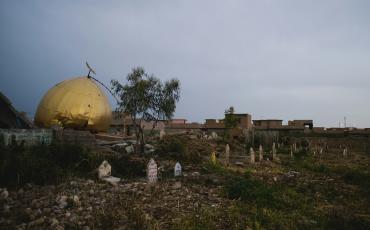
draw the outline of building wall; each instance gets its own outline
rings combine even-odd
[[[254,120],[253,123],[256,129],[257,128],[264,129],[268,129],[281,128],[282,126],[282,120]]]

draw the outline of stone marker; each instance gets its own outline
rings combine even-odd
[[[153,158],[151,158],[147,165],[147,173],[148,183],[156,183],[158,179],[157,174],[157,169],[158,171],[157,165]]]
[[[160,140],[164,140],[163,139],[165,135],[165,132],[162,128],[160,131]]]
[[[253,164],[255,163],[255,153],[252,147],[250,149],[250,163]]]
[[[259,145],[259,161],[263,161],[263,149],[262,145]]]
[[[276,158],[276,151],[275,142],[273,142],[272,149],[272,153],[273,155],[272,160],[275,160]]]
[[[101,164],[98,169],[98,175],[99,179],[103,179],[102,178],[111,176],[111,166],[105,159]]]
[[[216,152],[214,151],[212,151],[211,156],[211,163],[216,164]]]
[[[121,179],[116,177],[111,176],[111,166],[105,159],[101,164],[98,169],[98,175],[99,179],[100,179],[107,182],[111,183],[113,185],[117,185],[118,181],[119,183]]]
[[[180,176],[181,176],[182,172],[182,168],[179,162],[178,161],[175,165],[174,170],[174,175],[175,177]]]
[[[225,159],[226,165],[229,165],[230,151],[230,149],[229,144],[226,144],[225,151]]]
[[[319,152],[321,156],[323,153],[323,148],[321,147]]]
[[[292,159],[293,157],[293,146],[291,144],[290,149],[290,153]]]
[[[213,132],[211,133],[212,139],[217,139],[218,137],[217,133],[215,132]]]
[[[347,147],[346,146],[343,150],[343,156],[346,157],[348,153]]]

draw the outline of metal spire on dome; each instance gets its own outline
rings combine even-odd
[[[105,85],[100,81],[97,79],[91,76],[90,77],[90,73],[94,73],[92,74],[96,75],[96,73],[94,69],[89,65],[87,61],[86,60],[86,65],[89,71],[87,77],[94,80],[103,86],[114,98],[118,103],[119,101],[111,90]]]
[[[90,76],[91,78],[90,73],[94,73],[92,74],[96,75],[96,73],[94,69],[89,65],[87,61],[86,60],[86,65],[89,71],[87,77],[90,78]]]

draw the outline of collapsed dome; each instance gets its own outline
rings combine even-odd
[[[44,127],[61,126],[66,128],[70,128],[97,131],[104,131],[109,128],[111,121],[111,108],[108,100],[102,89],[98,86],[94,80],[85,76],[83,77],[78,77],[63,81],[57,84],[48,91],[44,96],[38,106],[35,117],[35,124]]]

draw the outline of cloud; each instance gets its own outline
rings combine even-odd
[[[211,117],[217,118],[222,117],[225,108],[233,104],[238,112],[250,112],[254,118],[314,119],[316,125],[335,126],[344,115],[359,126],[370,126],[369,116],[370,112],[365,106],[370,95],[370,66],[368,62],[370,55],[370,17],[368,13],[370,6],[369,1],[230,1],[157,1],[148,3],[143,1],[70,1],[56,2],[42,0],[33,2],[0,1],[0,26],[2,35],[0,39],[0,64],[1,90],[12,99],[17,108],[33,114],[40,99],[47,89],[66,78],[86,74],[84,63],[87,59],[97,71],[97,77],[108,84],[111,78],[123,79],[134,66],[141,66],[164,80],[174,77],[179,78],[182,84],[181,100],[177,108],[176,116],[199,122]]]

